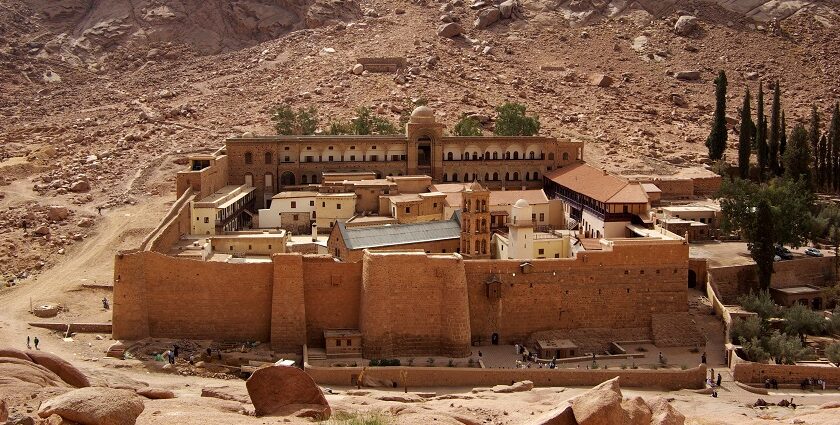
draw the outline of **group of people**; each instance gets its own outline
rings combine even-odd
[[[32,339],[31,341],[30,336],[27,336],[27,340],[26,343],[27,349],[31,349],[32,345],[30,344],[34,343],[35,350],[39,350],[39,344],[40,342],[38,337],[37,336]]]
[[[710,370],[710,374],[706,381],[707,386],[712,389],[712,397],[716,398],[718,397],[717,388],[721,387],[722,380],[722,376],[719,372],[715,377],[715,371],[712,367]]]
[[[173,345],[173,348],[155,356],[155,361],[166,361],[170,364],[174,365],[179,353],[180,349],[179,345]],[[208,347],[205,351],[206,357],[206,361],[212,361],[212,356],[213,352],[212,348]],[[200,356],[190,355],[188,358],[188,364],[194,365],[197,358],[201,361]],[[221,350],[217,350],[217,357],[220,361],[222,359]]]
[[[801,383],[801,390],[811,389],[809,390],[817,389],[826,390],[826,383],[824,380],[817,378],[806,378]]]
[[[774,378],[766,378],[764,384],[765,388],[768,389],[778,389],[778,381]]]

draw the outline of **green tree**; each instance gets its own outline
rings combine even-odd
[[[767,339],[765,345],[766,350],[777,364],[794,364],[798,361],[806,357],[811,353],[810,349],[803,347],[803,344],[798,337],[782,333],[776,330]]]
[[[714,81],[716,88],[715,92],[716,96],[716,106],[713,118],[712,128],[706,141],[706,145],[708,149],[708,156],[712,161],[720,160],[724,155],[726,148],[728,134],[726,126],[726,102],[727,80],[725,72],[720,70],[718,76]]]
[[[802,179],[808,183],[810,188],[811,178],[811,156],[808,141],[808,134],[802,124],[798,124],[792,131],[789,143],[785,151],[784,158],[785,178],[793,180]]]
[[[332,122],[329,128],[326,132],[326,134],[331,135],[349,135],[354,134],[352,125],[348,122]]]
[[[791,307],[786,309],[783,316],[785,320],[785,332],[794,335],[798,335],[804,345],[807,334],[820,334],[825,330],[826,322],[822,315],[819,314],[807,307],[799,304],[796,304]]]
[[[828,142],[831,146],[831,150],[832,154],[831,159],[831,165],[833,169],[833,173],[832,185],[834,190],[840,190],[840,104],[835,103],[829,127]]]
[[[456,124],[453,130],[453,134],[456,136],[482,136],[481,128],[477,120],[471,117],[467,116],[463,116]]]
[[[730,335],[731,342],[741,344],[754,338],[761,338],[765,332],[763,320],[756,316],[752,316],[745,319],[737,319],[733,320]]]
[[[759,266],[759,282],[762,290],[768,288],[773,258],[775,254],[773,244],[801,246],[809,239],[813,220],[811,213],[814,203],[814,196],[803,180],[775,179],[769,183],[759,184],[736,178],[734,181],[724,181],[719,196],[723,218],[721,224],[724,231],[737,232],[750,243],[750,254]]]
[[[756,313],[762,321],[774,317],[778,317],[781,311],[778,305],[776,305],[769,292],[769,290],[762,290],[757,293],[751,292],[747,294],[739,296],[737,300],[739,305],[745,310],[747,311]]]
[[[769,148],[767,144],[767,125],[764,113],[764,106],[763,83],[760,83],[757,101],[756,118],[755,144],[757,153],[757,159],[759,170],[759,180],[763,180],[768,167],[769,157]]]
[[[540,128],[540,124],[538,116],[526,116],[526,106],[516,103],[508,102],[496,108],[497,114],[496,125],[495,123],[494,134],[501,136],[532,136],[537,134]]]
[[[816,105],[812,105],[811,114],[811,120],[809,129],[807,133],[807,137],[812,155],[810,163],[815,173],[811,176],[816,184],[816,187],[821,188],[823,185],[821,170],[822,159],[820,155],[821,153],[819,144],[820,136],[820,117]]]
[[[738,165],[740,178],[745,179],[749,179],[749,173],[751,150],[752,130],[754,127],[751,116],[751,104],[749,88],[747,88],[744,97],[743,105],[741,110],[739,139],[738,150]]]
[[[781,125],[780,136],[779,149],[780,163],[782,157],[786,150],[787,144],[786,120],[784,110],[782,112],[781,117]],[[780,164],[780,171],[784,172],[783,165]]]
[[[769,353],[764,349],[761,341],[757,338],[753,338],[748,341],[744,341],[742,344],[742,348],[748,360],[754,362],[766,362],[770,357]]]
[[[821,237],[829,241],[834,250],[835,255],[834,268],[835,276],[840,276],[840,247],[840,206],[833,203],[822,207],[815,220],[817,223],[817,231],[814,236]]]
[[[840,342],[835,341],[826,347],[825,352],[827,358],[833,363],[840,368]]]
[[[770,127],[768,148],[769,162],[771,173],[776,176],[780,175],[779,150],[779,143],[781,126],[780,107],[780,84],[778,80],[774,83],[774,90],[771,111]]]
[[[400,134],[396,126],[385,118],[379,117],[373,114],[370,108],[365,107],[361,107],[356,110],[356,117],[351,120],[350,125],[353,130],[352,134],[359,135],[391,135]]]
[[[280,105],[272,109],[271,114],[271,120],[273,121],[276,132],[281,135],[310,135],[315,133],[318,124],[317,111],[314,107],[300,108],[296,113],[289,105]]]

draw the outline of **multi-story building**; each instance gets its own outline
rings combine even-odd
[[[250,226],[251,218],[250,211],[254,204],[254,188],[246,185],[235,186],[229,185],[223,187],[206,197],[191,204],[192,214],[191,229],[190,233],[194,235],[211,235],[220,234],[226,231],[236,230]]]
[[[378,177],[412,175],[429,175],[434,182],[458,182],[479,180],[490,189],[513,188],[541,188],[544,173],[583,160],[583,143],[540,136],[520,137],[482,136],[476,137],[444,136],[444,124],[436,123],[434,111],[422,105],[413,111],[405,135],[383,136],[321,136],[257,136],[247,135],[227,139],[225,152],[228,158],[229,181],[235,184],[253,185],[256,189],[258,208],[264,208],[267,202],[274,194],[292,187],[322,182],[322,173],[373,172]]]

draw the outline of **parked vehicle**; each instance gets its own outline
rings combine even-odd
[[[824,255],[819,249],[811,247],[808,248],[804,250],[805,254],[812,257],[823,257]]]
[[[780,245],[776,245],[775,248],[776,255],[780,257],[785,260],[788,260],[793,259],[793,255],[789,249],[785,247]]]
[[[774,262],[777,262],[782,260],[782,259],[779,255],[775,255],[774,258]]]

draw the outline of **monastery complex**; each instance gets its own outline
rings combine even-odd
[[[687,288],[703,271],[689,262],[689,240],[714,238],[719,212],[713,208],[660,207],[660,202],[714,192],[720,179],[673,180],[627,179],[598,169],[584,162],[584,143],[547,137],[448,137],[428,107],[416,108],[403,136],[246,136],[231,138],[215,153],[191,156],[189,169],[177,173],[177,199],[161,223],[137,249],[118,253],[115,263],[113,338],[133,341],[148,337],[267,342],[278,353],[299,353],[306,347],[326,350],[327,355],[379,358],[399,356],[468,356],[473,345],[520,343],[535,346],[557,340],[556,357],[599,351],[618,340],[649,340],[659,346],[689,346],[704,342],[688,316]]]

